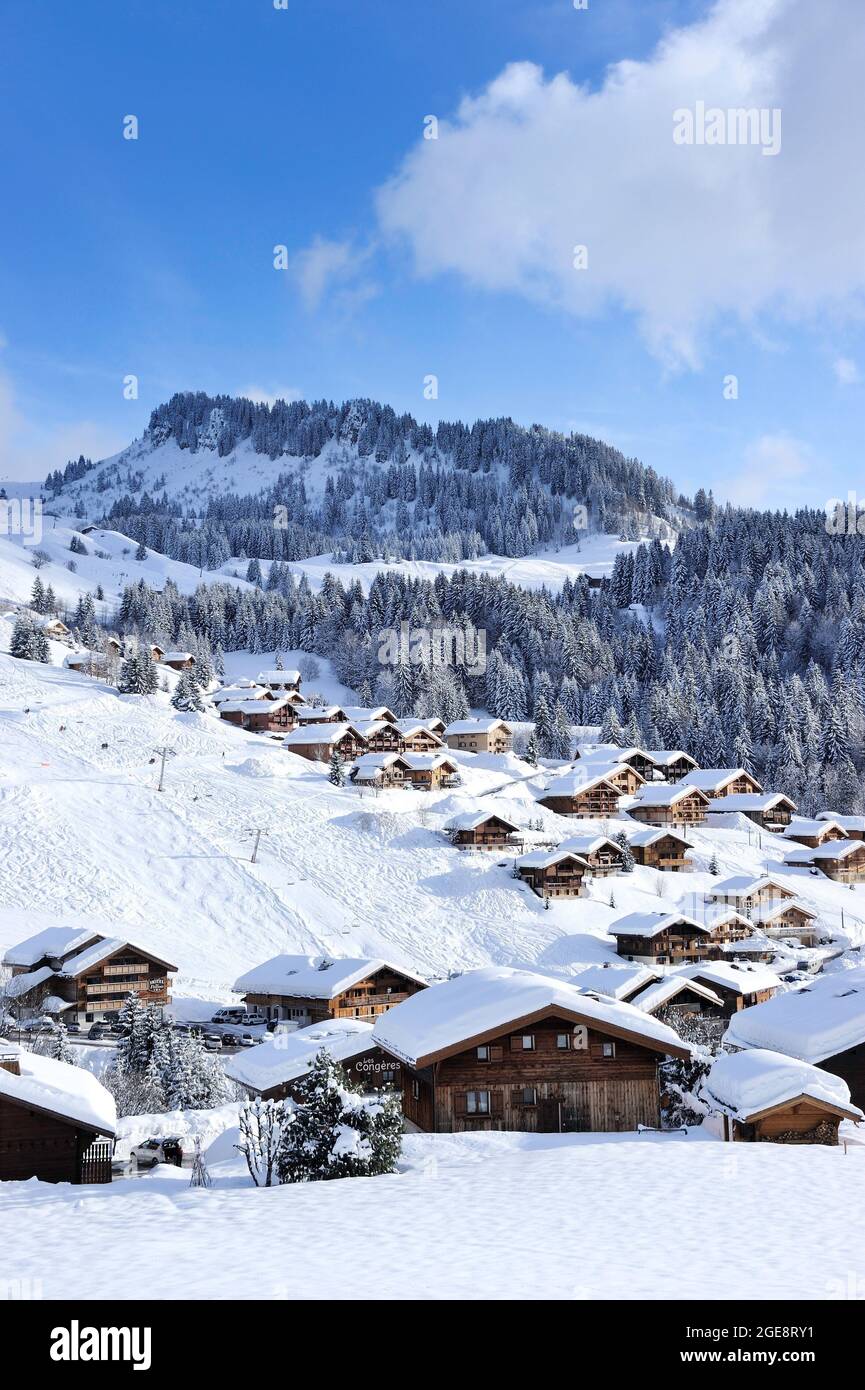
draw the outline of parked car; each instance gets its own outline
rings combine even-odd
[[[107,1030],[106,1025],[100,1022],[96,1022],[91,1025],[87,1033],[88,1038],[96,1040],[103,1038],[106,1034]]]
[[[167,1163],[181,1166],[183,1150],[181,1136],[170,1135],[160,1138],[152,1137],[133,1147],[131,1151],[131,1156],[139,1166],[152,1167],[159,1163]]]
[[[239,1043],[239,1038],[238,1034],[231,1032],[222,1032],[221,1037],[223,1046],[237,1046]]]
[[[263,1014],[255,1013],[249,1013],[244,1015],[240,1021],[242,1026],[246,1027],[255,1026],[266,1026],[267,1020]]]
[[[211,1019],[211,1023],[234,1023],[239,1024],[243,1021],[246,1014],[246,1010],[239,1006],[230,1006],[218,1009]]]
[[[243,1032],[238,1039],[240,1047],[251,1047],[262,1041],[261,1036],[255,1036],[248,1032]]]
[[[73,1021],[66,1024],[66,1031],[70,1034],[79,1034],[81,1031],[81,1025],[77,1021]]]

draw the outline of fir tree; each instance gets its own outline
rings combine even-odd
[[[399,1102],[395,1092],[368,1098],[348,1078],[343,1068],[323,1048],[298,1086],[298,1104],[283,1134],[278,1157],[278,1171],[281,1182],[292,1183],[357,1176],[371,1176],[393,1172],[401,1150],[402,1120]]]
[[[329,780],[331,784],[337,787],[343,787],[345,783],[345,777],[343,763],[338,749],[335,746],[331,755],[329,767]]]

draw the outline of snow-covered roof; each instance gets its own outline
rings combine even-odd
[[[427,753],[419,753],[407,751],[399,755],[414,771],[429,770],[445,765],[455,769],[457,765],[446,753],[433,752]]]
[[[800,850],[787,854],[784,861],[787,864],[799,865],[808,864],[816,860],[825,860],[829,861],[845,858],[856,851],[862,851],[865,847],[865,842],[858,840],[835,839],[815,847],[804,847]]]
[[[352,775],[359,773],[363,779],[379,774],[396,763],[403,763],[403,755],[396,752],[387,752],[383,753],[367,753],[359,756],[353,764]]]
[[[82,948],[98,936],[97,932],[89,928],[69,927],[58,926],[46,928],[32,936],[8,948],[3,958],[3,964],[8,966],[25,967],[34,966],[44,958],[56,959]]]
[[[685,759],[692,763],[695,768],[697,765],[696,760],[690,755],[680,749],[676,750],[636,750],[643,753],[647,757],[660,766],[668,766],[677,761]]]
[[[286,735],[281,746],[289,748],[296,745],[303,746],[313,746],[317,744],[332,744],[338,742],[348,733],[352,733],[361,740],[363,736],[355,726],[348,722],[344,723],[320,722],[322,723],[309,724],[302,728],[294,730]]]
[[[540,799],[545,799],[552,796],[575,796],[580,795],[598,785],[605,784],[618,796],[622,794],[619,788],[609,782],[601,772],[587,777],[581,771],[577,770],[562,774],[552,779],[545,789]]]
[[[7,1056],[16,1054],[21,1074],[16,1075],[0,1067],[0,1095],[9,1101],[64,1117],[98,1133],[113,1136],[116,1131],[117,1118],[114,1098],[92,1073],[86,1069],[23,1050],[5,1040],[0,1040],[0,1053]]]
[[[746,995],[769,989],[777,989],[779,985],[779,978],[769,966],[761,963],[744,962],[710,961],[685,966],[680,973],[696,977],[714,987],[722,987]],[[748,1009],[742,1012],[752,1012]]]
[[[381,958],[341,958],[280,954],[242,974],[235,982],[233,990],[240,993],[261,993],[317,999],[331,999],[383,968],[394,970],[410,979],[420,983],[425,983],[420,976],[405,968]]]
[[[268,699],[271,693],[266,687],[247,680],[241,680],[233,684],[222,687],[213,692],[209,697],[214,704],[220,704],[225,701],[240,699],[247,699],[264,700]]]
[[[682,925],[690,927],[707,934],[711,933],[712,927],[677,911],[662,913],[646,911],[628,914],[612,923],[608,928],[610,934],[616,936],[632,936],[652,938],[667,929]]]
[[[671,1055],[686,1056],[691,1052],[674,1031],[631,1006],[611,1000],[599,1000],[564,981],[526,971],[503,967],[486,967],[429,987],[380,1016],[374,1026],[374,1038],[379,1045],[411,1066],[424,1065],[432,1057],[459,1050],[467,1042],[481,1041],[506,1030],[509,1026],[556,1012],[604,1031],[631,1036],[647,1046]]]
[[[5,994],[11,998],[18,998],[29,993],[33,989],[37,988],[48,980],[55,977],[56,973],[50,966],[42,966],[35,970],[15,975],[10,978],[4,987]]]
[[[584,867],[586,871],[590,871],[590,866],[586,860],[573,850],[562,847],[552,850],[538,850],[525,854],[516,860],[517,869],[528,868],[536,868],[545,869],[565,859],[571,859],[575,860]]]
[[[794,908],[805,917],[817,921],[818,914],[809,908],[799,898],[785,899],[760,907],[758,918],[754,919],[762,923],[770,923],[776,918]]]
[[[732,1045],[745,1048],[767,1048],[812,1063],[818,1063],[862,1044],[865,1039],[865,966],[812,980],[804,987],[776,995],[770,1000],[739,1012],[732,1017],[725,1038]]]
[[[667,1004],[683,991],[688,990],[716,1005],[722,1005],[722,997],[709,987],[695,979],[674,974],[670,974],[643,990],[632,999],[633,1005],[646,1012],[651,1013]]]
[[[439,743],[441,743],[441,739],[434,731],[430,729],[428,722],[421,719],[401,718],[394,722],[394,727],[398,729],[404,736],[410,736],[416,733],[424,733],[428,735]]]
[[[689,771],[685,778],[681,779],[679,785],[682,785],[685,781],[703,791],[710,791],[722,788],[726,784],[740,777],[749,775],[744,768],[719,768],[696,768]]]
[[[391,717],[393,713],[387,706],[365,707],[359,706],[343,705],[341,710],[353,721],[376,721],[395,722]]]
[[[74,979],[120,951],[133,945],[125,937],[101,938],[101,939],[81,952],[66,959],[57,973],[59,977]],[[167,970],[174,971],[178,968],[141,947],[135,946],[134,949],[163,965]]]
[[[783,793],[739,793],[716,798],[709,809],[710,814],[719,814],[754,811],[766,811],[783,802],[787,803],[791,808],[795,809],[795,803]]]
[[[187,661],[194,660],[194,654],[187,651],[169,651],[164,653],[162,658],[164,663]]]
[[[487,717],[485,718],[457,720],[447,725],[444,731],[445,735],[451,735],[489,733],[498,728],[502,728],[509,732],[509,727],[502,719]]]
[[[647,784],[639,789],[635,795],[635,803],[639,806],[669,806],[690,795],[698,793],[705,801],[709,800],[701,789],[694,786],[690,781],[683,780],[675,784]]]
[[[865,1117],[860,1109],[851,1102],[850,1091],[846,1081],[807,1062],[775,1051],[757,1048],[746,1051],[723,1054],[717,1057],[704,1083],[705,1090],[722,1111],[746,1123],[752,1117],[804,1096],[840,1110],[857,1121]]]
[[[287,683],[296,686],[301,680],[300,671],[293,669],[283,670],[276,668],[259,672],[256,679],[261,685],[283,685]]]
[[[644,784],[646,779],[632,767],[620,760],[613,761],[604,756],[597,758],[590,756],[579,760],[579,769],[588,771],[592,777],[611,779],[624,773],[637,780],[639,785]]]
[[[817,819],[821,821],[831,821],[837,823],[841,828],[850,832],[865,833],[865,816],[840,814],[827,811],[818,813]]]
[[[641,828],[627,828],[626,833],[629,845],[648,846],[663,838],[671,837],[679,841],[686,848],[693,848],[691,844],[682,833],[675,829],[664,827],[645,827]]]
[[[343,1062],[375,1048],[372,1023],[354,1019],[329,1019],[292,1032],[277,1033],[258,1046],[236,1054],[226,1061],[223,1069],[229,1078],[258,1092],[265,1092],[298,1078],[308,1071],[319,1051],[324,1047],[335,1061]]]
[[[589,992],[596,992],[620,1000],[660,978],[659,972],[648,966],[633,964],[619,966],[613,964],[590,967],[574,976],[573,982],[579,990]]]
[[[327,706],[308,706],[297,710],[297,717],[299,722],[312,724],[317,723],[324,723],[341,717],[345,712],[340,705],[329,705]]]
[[[232,713],[253,714],[270,714],[292,703],[287,697],[281,697],[273,700],[257,699],[233,699],[222,701],[219,706],[220,714]]]
[[[570,836],[559,845],[559,849],[573,851],[580,855],[588,855],[596,852],[607,846],[621,855],[621,846],[607,836],[599,834],[584,833]]]
[[[518,826],[499,812],[485,809],[477,811],[468,811],[455,816],[445,824],[445,830],[472,830],[494,817],[514,831],[520,830]]]
[[[781,896],[794,897],[795,891],[770,874],[754,877],[746,875],[735,875],[713,885],[707,892],[707,897],[715,899],[722,897],[746,898],[769,887],[776,889]]]
[[[785,827],[781,833],[785,838],[794,839],[799,836],[815,836],[826,833],[833,828],[842,831],[848,828],[841,824],[840,820],[828,817],[816,818],[794,817],[789,825]]]

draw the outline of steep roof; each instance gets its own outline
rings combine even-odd
[[[813,980],[806,986],[780,994],[765,1002],[737,1013],[731,1020],[725,1038],[734,1046],[745,1048],[766,1048],[812,1063],[817,1063],[865,1043],[865,966]]]
[[[254,967],[240,976],[235,982],[233,990],[238,993],[261,993],[317,999],[331,999],[383,968],[389,968],[418,983],[425,983],[421,977],[410,970],[381,958],[338,958],[280,954]]]
[[[617,1036],[626,1037],[659,1053],[688,1057],[691,1051],[673,1030],[626,1004],[594,998],[564,981],[527,971],[501,967],[489,967],[465,973],[454,979],[431,986],[381,1015],[374,1025],[374,1038],[379,1045],[411,1066],[420,1066],[509,1029],[554,1014]]]
[[[670,974],[640,992],[631,1001],[633,1006],[651,1014],[671,1002],[679,994],[686,990],[693,992],[710,1003],[722,1005],[722,997],[713,990],[692,977],[684,977],[677,974]]]
[[[647,784],[639,789],[635,795],[634,800],[637,806],[669,806],[686,797],[696,793],[708,804],[708,798],[705,793],[688,780],[683,780],[674,784]]]
[[[755,877],[747,875],[736,875],[720,881],[705,891],[708,898],[729,897],[748,897],[770,886],[779,890],[782,896],[795,897],[795,890],[786,885],[779,879],[771,875],[762,875]]]
[[[467,811],[456,816],[446,823],[444,829],[449,830],[470,830],[475,829],[488,820],[496,818],[515,832],[521,828],[497,811],[480,810],[478,811]]]
[[[5,1040],[0,1040],[0,1054],[16,1055],[21,1075],[16,1075],[0,1067],[0,1095],[11,1102],[61,1117],[101,1134],[112,1136],[116,1133],[117,1118],[114,1098],[92,1073],[86,1069],[23,1050]]]
[[[723,1054],[717,1057],[704,1083],[705,1090],[720,1110],[744,1122],[767,1111],[806,1096],[857,1121],[865,1117],[860,1109],[851,1102],[850,1091],[846,1081],[807,1062],[770,1050],[757,1048],[741,1052]]]
[[[621,846],[607,836],[599,834],[584,833],[570,836],[559,845],[559,850],[571,850],[581,855],[587,855],[596,852],[607,845],[621,855]]]
[[[739,777],[751,775],[743,768],[719,768],[696,768],[689,771],[685,778],[681,779],[680,785],[686,781],[691,785],[705,791],[710,791],[721,787]]]
[[[80,949],[100,935],[97,931],[87,928],[56,926],[44,929],[32,936],[8,948],[3,958],[3,964],[8,966],[27,967],[35,966],[41,960],[47,958],[56,959]]]
[[[685,849],[694,847],[679,830],[662,826],[656,827],[629,828],[625,831],[630,846],[648,846],[663,838],[672,837],[680,842]]]

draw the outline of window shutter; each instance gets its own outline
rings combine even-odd
[[[457,1115],[465,1115],[467,1112],[467,1092],[463,1091],[455,1091],[453,1094],[453,1099],[454,1113]]]
[[[502,1061],[503,1057],[503,1047],[500,1045],[490,1045],[490,1062]]]
[[[523,1052],[522,1041],[522,1035],[512,1035],[510,1038],[510,1048],[511,1052]]]
[[[504,1110],[503,1093],[503,1089],[495,1089],[490,1092],[490,1112],[492,1116],[501,1116]]]

